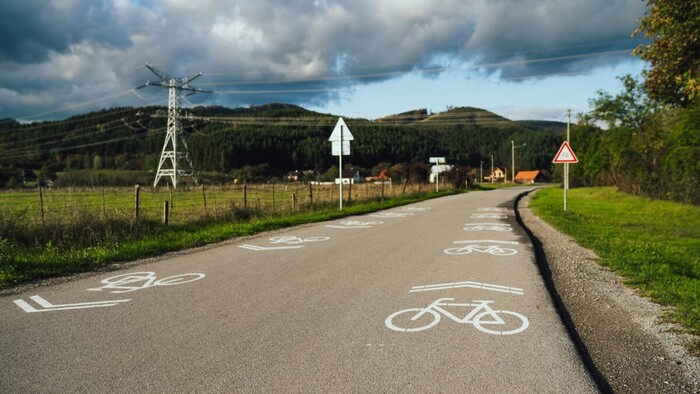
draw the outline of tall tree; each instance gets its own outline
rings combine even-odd
[[[652,39],[651,43],[639,45],[633,53],[640,58],[649,62],[651,67],[646,76],[646,85],[651,96],[665,103],[681,106],[687,106],[690,102],[700,98],[700,1],[694,0],[647,0],[648,8],[638,27],[632,34],[633,36],[643,32],[645,38]]]

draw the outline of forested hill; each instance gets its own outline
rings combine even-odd
[[[547,170],[562,140],[561,133],[530,124],[519,124],[487,111],[475,108],[454,108],[441,113],[429,113],[425,110],[412,111],[376,120],[344,118],[354,137],[351,154],[345,162],[368,170],[380,163],[426,163],[430,156],[445,156],[449,163],[479,167],[482,161],[490,166],[492,154],[496,165],[510,166],[511,140],[526,147],[518,149],[516,168]],[[310,111],[298,106],[277,103],[243,108],[199,107],[182,109],[181,119],[192,160],[197,170],[225,173],[248,166],[260,166],[271,175],[280,175],[291,170],[313,170],[324,172],[337,162],[332,155],[328,138],[339,116]],[[51,172],[92,169],[156,170],[165,135],[167,107],[143,107],[139,108],[117,108],[84,114],[59,121],[20,124],[10,119],[0,121],[0,165],[5,173],[9,171],[50,169]]]

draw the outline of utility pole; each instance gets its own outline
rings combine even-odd
[[[567,212],[567,197],[569,185],[569,163],[564,163],[564,211]],[[570,147],[570,114],[571,110],[569,109],[567,112],[567,136],[566,140]]]
[[[167,128],[166,134],[154,182],[154,188],[163,176],[170,177],[173,187],[177,189],[178,177],[184,176],[193,178],[196,185],[197,180],[194,176],[194,171],[180,121],[180,103],[182,91],[189,91],[189,95],[197,93],[212,93],[189,86],[190,82],[201,76],[202,72],[183,78],[176,78],[159,70],[150,64],[145,64],[148,69],[160,78],[159,82],[148,81],[135,89],[140,89],[147,86],[154,86],[169,89]],[[178,142],[182,145],[183,149],[179,149]]]
[[[494,158],[492,153],[491,155],[491,182],[493,185],[494,181]]]
[[[515,171],[514,156],[515,149],[518,148],[522,147],[526,145],[526,143],[523,144],[515,147],[513,139],[512,141],[511,139],[512,151],[512,164],[511,168],[512,176],[511,180],[514,184],[515,180],[515,178],[514,171]]]
[[[482,159],[480,162],[480,183],[483,183],[483,165],[484,161]]]

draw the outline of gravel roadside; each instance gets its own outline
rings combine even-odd
[[[524,195],[515,202],[519,220],[533,240],[540,269],[565,322],[584,360],[603,392],[628,393],[700,393],[700,358],[689,355],[683,345],[693,338],[683,333],[679,326],[665,321],[663,307],[640,296],[638,292],[623,285],[623,280],[608,269],[598,264],[595,253],[578,245],[569,237],[559,232],[533,214],[529,208],[530,195]]]

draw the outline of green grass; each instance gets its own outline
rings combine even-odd
[[[84,212],[69,220],[74,226],[66,227],[65,220],[53,229],[47,224],[33,231],[77,231],[67,236],[59,237],[60,242],[45,241],[32,243],[19,242],[11,237],[0,237],[0,289],[34,280],[67,275],[98,269],[111,263],[129,261],[208,244],[236,237],[308,223],[335,219],[347,216],[362,214],[455,193],[449,190],[438,193],[424,192],[380,200],[347,204],[341,212],[335,204],[320,204],[313,209],[300,212],[257,213],[250,211],[234,210],[241,215],[224,217],[167,226],[153,220],[144,220],[137,224],[130,219],[116,220],[112,223],[103,223],[94,213]],[[91,231],[95,233],[88,242],[81,242]]]
[[[700,207],[627,195],[612,188],[584,188],[570,190],[568,194],[567,212],[563,212],[563,189],[545,187],[533,195],[531,206],[534,212],[555,227],[572,236],[579,244],[596,252],[600,258],[600,262],[625,278],[628,285],[640,289],[644,294],[660,304],[674,306],[669,316],[682,324],[693,334],[700,335]]]

